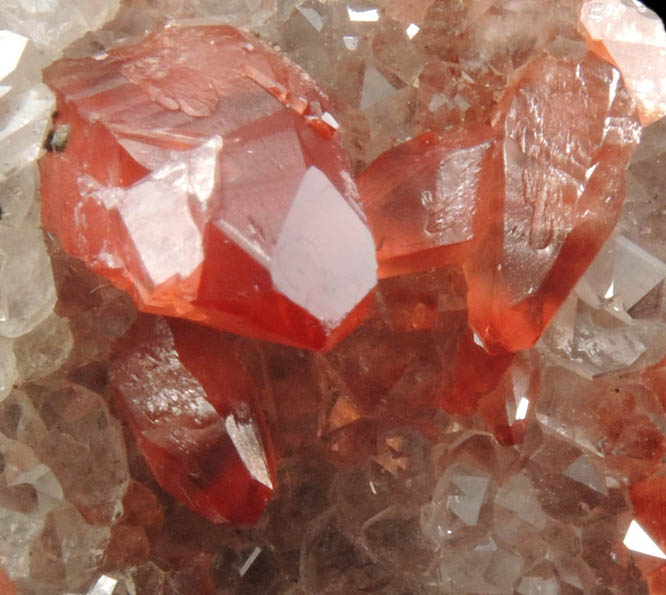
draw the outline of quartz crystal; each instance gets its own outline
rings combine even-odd
[[[84,2],[78,2],[74,0],[53,0],[24,2],[20,0],[7,0],[0,9],[0,21],[13,32],[26,35],[43,51],[57,55],[65,47],[89,30],[98,28],[113,17],[120,5],[119,0],[96,0]],[[54,14],[60,15],[57,19],[52,18]]]
[[[359,211],[355,186],[326,111],[326,99],[304,73],[255,38],[228,27],[175,27],[150,36],[138,45],[121,48],[92,58],[58,61],[45,72],[45,79],[57,94],[56,134],[66,126],[68,140],[41,161],[43,192],[42,214],[45,226],[58,236],[64,249],[129,292],[142,310],[187,318],[227,330],[317,349],[329,347],[358,322],[357,306],[376,283],[376,266],[372,239]]]
[[[0,534],[0,593],[38,595],[394,594],[659,595],[666,593],[666,204],[666,121],[663,117],[663,26],[635,0],[160,0],[8,2],[0,6]]]

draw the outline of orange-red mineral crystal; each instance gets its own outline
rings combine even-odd
[[[84,59],[62,59],[45,70],[44,79],[57,95],[53,150],[41,161],[43,225],[58,237],[64,249],[131,294],[141,310],[194,320],[225,330],[314,349],[327,349],[358,322],[377,277],[373,240],[358,206],[357,193],[345,154],[335,135],[336,122],[326,110],[326,99],[303,71],[254,37],[227,26],[171,27],[145,37],[139,44]]]
[[[616,69],[590,52],[580,63],[564,61],[545,53],[520,71],[501,99],[492,121],[499,141],[500,184],[493,194],[479,249],[465,265],[470,323],[486,348],[513,351],[529,348],[534,344],[609,235],[618,219],[624,196],[624,171],[641,132],[636,111]]]
[[[185,321],[142,315],[129,332],[117,345],[110,372],[111,384],[116,404],[131,428],[137,442],[155,477],[163,488],[191,509],[213,522],[253,523],[259,518],[275,486],[275,462],[257,401],[257,390],[246,370],[235,337]]]
[[[449,130],[438,135],[428,132],[385,153],[375,160],[359,177],[359,192],[376,244],[380,278],[422,270],[445,264],[460,264],[466,260],[474,249],[481,222],[477,206],[494,188],[492,163],[490,159],[493,131],[488,127],[479,126]]]
[[[457,127],[438,134],[426,133],[383,154],[360,175],[359,189],[376,245],[381,278],[454,264],[463,264],[468,287],[467,302],[470,323],[482,348],[499,355],[532,347],[616,224],[624,196],[624,170],[641,134],[637,111],[615,67],[590,52],[579,62],[559,59],[545,52],[516,73],[491,116],[491,127]]]

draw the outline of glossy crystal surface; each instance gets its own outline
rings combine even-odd
[[[246,371],[234,340],[214,331],[186,322],[155,317],[141,316],[117,347],[110,370],[111,387],[119,408],[135,436],[139,447],[161,486],[191,509],[213,522],[251,523],[256,521],[275,487],[274,463],[258,406],[256,389]]]
[[[58,103],[56,130],[69,126],[66,146],[41,160],[43,191],[42,213],[45,226],[58,236],[64,249],[122,288],[128,290],[141,309],[202,322],[226,330],[317,349],[329,347],[354,325],[354,310],[375,284],[375,259],[371,238],[357,205],[357,194],[344,154],[325,118],[326,100],[308,76],[258,40],[230,27],[173,27],[149,36],[142,43],[90,58],[57,62],[45,72],[45,80],[55,90]]]

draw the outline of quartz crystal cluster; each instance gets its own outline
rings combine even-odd
[[[666,78],[666,32],[657,16],[635,0],[228,0],[4,1],[0,14],[0,595],[375,594],[661,595],[666,593]]]

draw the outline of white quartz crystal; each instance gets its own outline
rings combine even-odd
[[[69,0],[4,0],[0,7],[0,24],[15,32],[29,37],[44,52],[55,57],[68,45],[88,31],[96,29],[112,18],[119,8],[120,0],[87,0],[83,1]]]
[[[53,309],[56,298],[50,261],[45,248],[40,230],[27,226],[17,229],[3,229],[0,225],[0,336],[17,337],[26,333],[33,329],[49,315]]]

